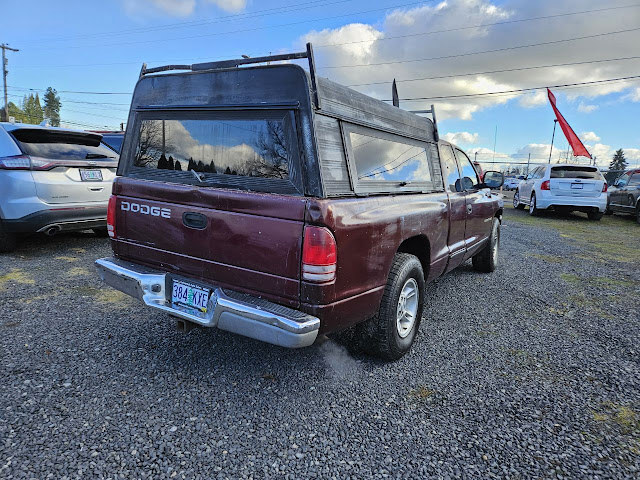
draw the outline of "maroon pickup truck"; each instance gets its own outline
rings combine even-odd
[[[285,347],[308,347],[323,333],[351,340],[387,359],[397,359],[411,349],[422,315],[426,283],[472,258],[477,271],[491,272],[496,268],[503,201],[489,189],[502,185],[502,173],[486,171],[482,183],[467,155],[452,144],[439,140],[435,121],[385,103],[315,75],[311,45],[305,52],[253,59],[143,69],[135,89],[116,180],[108,210],[108,228],[115,257],[96,260],[98,272],[107,284],[177,318],[185,326],[215,327]],[[247,63],[309,58],[310,72],[294,64],[251,66]],[[179,68],[188,72],[164,73]]]

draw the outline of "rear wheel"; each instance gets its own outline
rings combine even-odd
[[[100,237],[106,237],[108,236],[108,232],[106,227],[101,227],[103,228],[92,228],[93,233],[97,236]]]
[[[399,253],[395,255],[378,313],[370,322],[366,329],[370,334],[368,343],[373,352],[387,360],[398,360],[410,350],[418,330],[424,306],[424,289],[425,285],[424,274],[420,261],[413,255],[405,253]]]
[[[472,257],[472,263],[475,270],[488,273],[492,272],[496,269],[498,262],[498,252],[500,237],[500,223],[498,219],[494,217],[491,234],[487,243],[481,251]]]
[[[524,204],[521,203],[520,200],[519,190],[517,189],[516,189],[514,194],[513,201],[513,207],[516,209],[522,209],[524,208]]]
[[[529,209],[529,214],[532,216],[537,216],[539,213],[536,202],[536,198],[535,193],[533,193],[530,200]]]
[[[636,207],[636,220],[639,225],[640,223],[640,203],[638,203],[638,205]]]
[[[591,210],[588,212],[587,213],[589,220],[598,221],[602,218],[604,214],[599,211],[600,210],[594,209],[596,210]]]
[[[13,251],[16,247],[17,242],[17,238],[15,234],[6,231],[3,227],[2,223],[0,221],[0,253],[4,253]]]

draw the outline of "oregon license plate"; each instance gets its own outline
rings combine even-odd
[[[210,290],[190,283],[173,280],[172,297],[172,305],[180,309],[190,311],[194,310],[201,313],[207,313],[208,302],[210,294]]]
[[[572,183],[571,186],[572,189],[583,189],[583,184],[577,183]]]
[[[88,170],[80,170],[80,176],[82,181],[102,181],[103,179],[101,170],[97,169],[92,169]]]

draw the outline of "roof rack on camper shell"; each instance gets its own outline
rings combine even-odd
[[[189,65],[185,64],[173,64],[150,68],[147,68],[146,63],[143,63],[140,73],[140,79],[146,75],[176,70],[203,71],[221,70],[238,68],[243,65],[248,65],[271,62],[297,60],[307,58],[309,63],[309,72],[311,83],[314,104],[316,109],[321,109],[321,96],[319,93],[319,84],[316,70],[312,44],[307,42],[306,51],[256,57],[249,57],[236,59],[199,63]],[[433,126],[435,141],[439,139],[435,109],[433,103],[430,109],[424,110],[410,110],[406,112],[414,114],[431,114]],[[395,78],[393,81],[393,106],[400,108],[397,92]]]

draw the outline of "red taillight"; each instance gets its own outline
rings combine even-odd
[[[315,282],[326,282],[331,281],[335,278],[337,258],[337,248],[335,238],[329,229],[322,227],[310,226],[306,226],[304,232],[304,237],[302,255],[302,276],[304,280]]]
[[[546,180],[541,183],[541,190],[550,190],[550,181],[548,180]]]
[[[607,192],[608,188],[608,186],[606,182],[603,185],[602,192]]]
[[[110,238],[116,238],[116,230],[115,226],[116,216],[116,196],[111,195],[108,202],[107,217],[107,231]]]
[[[31,164],[30,157],[23,155],[17,155],[13,156],[0,157],[0,169],[21,170],[28,170],[31,168]]]

